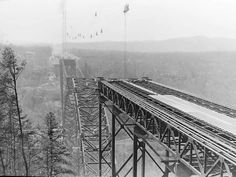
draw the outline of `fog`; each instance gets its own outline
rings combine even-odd
[[[16,43],[60,43],[62,38],[62,9],[66,8],[67,20],[66,24],[69,35],[74,36],[80,33],[85,35],[85,39],[68,39],[69,42],[85,42],[108,41],[124,41],[124,19],[123,8],[126,3],[130,5],[130,10],[127,14],[127,41],[157,40],[163,40],[173,38],[193,36],[221,37],[236,38],[236,22],[235,18],[236,14],[236,2],[233,0],[180,0],[176,1],[170,0],[150,0],[148,1],[140,0],[86,0],[3,0],[0,3],[0,38],[1,42]],[[94,35],[102,28],[104,33],[93,38],[90,38],[90,34]]]

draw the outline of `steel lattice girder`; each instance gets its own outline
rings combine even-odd
[[[71,99],[73,95],[67,93],[64,99],[65,100],[64,115],[63,127],[64,129],[64,138],[66,143],[70,148],[74,147],[78,147],[78,123],[76,119],[75,120],[76,115],[75,108],[74,100]]]
[[[62,112],[62,116],[63,136],[64,142],[65,142],[67,146],[71,151],[73,155],[73,159],[78,174],[80,173],[80,169],[79,164],[81,164],[80,151],[78,140],[78,120],[76,114],[74,93],[73,90],[73,79],[76,75],[75,62],[74,60],[66,60],[62,59],[61,61],[60,59],[60,82],[61,92]]]
[[[62,107],[62,123],[64,130],[64,139],[68,147],[72,148],[74,147],[78,147],[78,120],[76,119],[75,102],[73,90],[73,79],[71,78],[75,77],[76,73],[75,64],[75,60],[66,60],[62,59],[64,60],[60,60],[60,80]]]
[[[185,165],[194,173],[201,176],[208,177],[213,176],[232,177],[236,175],[235,168],[236,164],[229,160],[225,158],[225,156],[217,152],[202,141],[197,141],[200,139],[197,137],[192,135],[191,132],[187,133],[188,129],[184,130],[180,128],[178,124],[174,124],[173,120],[166,114],[160,110],[155,109],[147,104],[145,104],[145,100],[141,99],[134,95],[130,93],[125,92],[106,81],[100,81],[99,84],[99,90],[101,95],[108,100],[112,101],[113,105],[119,110],[124,113],[140,128],[155,139],[156,141],[160,142],[163,146],[171,155],[173,159],[169,160],[169,158],[162,161],[171,172],[177,173],[174,167],[180,163]]]
[[[78,79],[74,79],[74,89],[76,101],[79,120],[80,141],[83,159],[83,171],[84,169],[83,175],[87,177],[92,177],[101,175],[105,177],[110,175],[110,152],[109,148],[103,155],[104,160],[105,158],[107,163],[103,163],[101,167],[99,165],[100,156],[99,145],[99,141],[102,144],[107,141],[110,136],[108,125],[104,111],[99,105],[99,99],[97,83],[94,79],[76,78]],[[100,134],[99,127],[99,117],[101,120],[101,128],[102,126],[101,136],[98,135]],[[98,110],[101,109],[101,111]]]
[[[125,114],[114,106],[108,102],[105,102],[103,98],[102,101],[103,105],[111,114],[112,112],[112,121],[111,125],[112,129],[112,135],[110,139],[101,148],[102,151],[106,151],[107,148],[110,147],[112,148],[112,176],[124,176],[124,177],[128,176],[131,172],[133,169],[133,176],[136,177],[137,175],[137,167],[139,162],[141,161],[141,173],[142,177],[145,177],[145,155],[146,153],[149,157],[155,164],[163,174],[165,173],[160,166],[153,157],[146,149],[145,147],[146,143],[149,146],[151,146],[139,138],[134,134],[133,127],[136,125],[128,120],[130,118],[124,120],[124,118]],[[118,167],[116,160],[116,142],[116,136],[122,131],[120,130],[124,130],[133,143],[133,153],[132,153],[128,156],[127,156],[125,160],[122,160],[123,164]],[[124,169],[133,158],[133,166],[129,167],[128,169]],[[169,173],[169,170],[166,172]]]

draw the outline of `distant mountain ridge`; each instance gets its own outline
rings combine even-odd
[[[159,41],[138,41],[128,42],[127,45],[127,50],[131,52],[196,52],[219,51],[236,51],[236,39],[222,38],[210,38],[202,36],[196,36],[192,37],[189,37],[177,38]],[[68,43],[68,47],[71,48],[83,49],[96,50],[102,50],[123,51],[124,49],[124,42],[120,41],[122,42],[106,42],[72,43]]]
[[[130,52],[146,52],[150,53],[169,52],[197,52],[220,51],[236,51],[236,39],[228,38],[213,38],[202,36],[194,36],[192,37],[188,37],[174,38],[165,40],[151,41],[131,41],[127,43],[127,50]],[[80,42],[76,43],[72,42],[67,43],[68,48],[73,49],[99,50],[114,51],[124,51],[124,41],[105,41],[103,42]],[[9,46],[22,47],[40,47],[46,46],[61,51],[61,44],[55,44],[55,45],[47,43],[28,43],[24,44],[19,44],[15,45],[13,44]],[[0,48],[6,45],[0,43]]]

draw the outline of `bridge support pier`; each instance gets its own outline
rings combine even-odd
[[[138,157],[137,159],[138,151],[138,139],[136,135],[134,133],[133,138],[134,138],[133,141],[133,177],[137,177],[137,169]]]
[[[178,164],[177,162],[175,169],[176,167],[176,176],[187,177],[192,177],[192,175],[194,175],[192,171],[188,169],[185,165],[180,162]]]
[[[141,173],[141,177],[145,177],[145,155],[146,147],[145,149],[145,144],[142,140],[142,142],[140,142],[140,146],[142,150],[142,162]]]
[[[99,177],[102,177],[102,106],[100,95],[99,96]]]
[[[115,121],[115,117],[116,115],[114,113],[114,107],[113,105],[112,121],[112,143],[111,141],[112,145],[112,152],[111,156],[112,162],[112,177],[116,177],[116,167],[115,167],[116,165],[115,160],[116,162],[115,155],[115,140],[116,132]]]
[[[170,164],[168,162],[164,162],[166,163],[165,168],[165,170],[162,177],[168,177],[170,172],[170,170],[166,167]],[[165,155],[168,160],[169,157],[169,152],[170,151],[166,150],[166,155]]]

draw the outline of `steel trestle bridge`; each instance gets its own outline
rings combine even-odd
[[[236,132],[225,130],[223,124],[219,126],[215,122],[211,122],[204,116],[213,113],[234,121],[236,117],[236,111],[169,87],[160,84],[152,81],[147,78],[135,79],[124,79],[82,78],[76,71],[76,64],[74,60],[60,60],[62,107],[62,111],[64,131],[64,140],[71,149],[75,149],[78,171],[78,175],[87,177],[98,176],[103,177],[107,176],[118,177],[124,176],[143,177],[147,174],[146,167],[147,158],[150,158],[160,172],[161,176],[166,177],[173,173],[180,177],[195,175],[201,177],[236,177]],[[133,148],[129,155],[121,162],[117,163],[118,155],[117,144],[120,140],[119,135],[122,130],[129,139]],[[207,110],[206,114],[193,112],[193,107],[189,107],[185,105],[186,103],[202,110]],[[155,143],[162,147],[162,152],[156,148]]]

